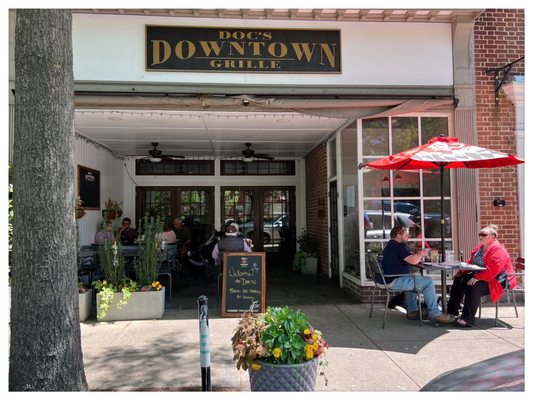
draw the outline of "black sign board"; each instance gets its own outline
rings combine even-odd
[[[332,30],[249,28],[217,28],[166,26],[146,26],[146,71],[205,71],[258,72],[341,73],[341,61],[340,30]]]
[[[222,317],[235,317],[249,310],[254,302],[256,302],[256,308],[252,310],[256,312],[264,313],[266,309],[265,293],[266,289],[265,258],[265,252],[241,252],[237,253],[225,253],[223,263],[224,267],[223,274],[222,309]]]
[[[100,209],[100,171],[78,165],[78,194],[82,202],[82,207],[85,209],[91,209],[96,210]]]

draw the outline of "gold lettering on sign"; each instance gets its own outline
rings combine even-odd
[[[320,64],[323,65],[325,64],[323,60],[323,55],[325,54],[328,60],[331,67],[335,67],[335,49],[336,45],[334,44],[333,44],[331,49],[329,45],[322,43],[320,45],[321,49],[321,53]]]
[[[153,52],[152,57],[152,61],[153,61],[151,65],[156,65],[162,63],[166,61],[170,58],[171,52],[171,46],[167,41],[163,40],[152,40],[152,48]],[[161,59],[160,50],[161,45],[163,49],[163,56]]]
[[[192,57],[195,53],[196,49],[196,46],[191,41],[185,40],[183,40],[176,43],[175,49],[176,57],[182,59],[188,59]],[[188,51],[187,55],[184,55],[184,48],[186,47]]]

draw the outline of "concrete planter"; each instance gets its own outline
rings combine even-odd
[[[306,257],[304,262],[302,262],[301,266],[301,270],[302,274],[315,275],[317,274],[317,258],[315,257]]]
[[[90,289],[84,293],[79,293],[79,316],[80,322],[82,322],[86,320],[89,316],[91,312],[92,304],[92,289]]]
[[[259,364],[260,367],[257,371],[252,368],[248,368],[249,374],[251,391],[314,391],[315,387],[318,370],[318,357],[311,360],[300,364],[277,365],[256,361],[254,363]]]
[[[161,291],[139,292],[134,292],[126,304],[119,309],[117,306],[118,301],[123,297],[122,292],[116,293],[110,308],[107,312],[104,318],[97,317],[98,321],[136,320],[149,319],[161,319],[164,313],[165,299],[165,289],[164,287]],[[100,309],[98,305],[99,299],[99,294],[97,294],[97,314],[99,314]]]

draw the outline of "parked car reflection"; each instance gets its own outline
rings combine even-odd
[[[371,224],[370,228],[366,230],[365,235],[367,239],[390,239],[391,221],[391,211],[373,210],[366,210],[365,212],[370,220]],[[394,215],[394,220],[393,225],[403,226],[409,228],[416,223],[410,219],[410,214],[396,212]]]
[[[277,217],[271,221],[263,223],[263,243],[267,244],[271,242],[279,242],[281,238],[281,233],[282,228],[289,228],[289,216],[284,214]],[[241,224],[241,230],[247,238],[254,240],[254,225],[252,221]]]

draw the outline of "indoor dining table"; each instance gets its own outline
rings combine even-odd
[[[461,269],[462,270],[479,272],[485,270],[486,268],[475,265],[457,261],[450,261],[448,262],[435,263],[429,262],[423,262],[415,266],[419,268],[420,267],[422,274],[424,270],[437,270],[441,272],[441,288],[442,310],[443,313],[446,313],[447,309],[447,287],[446,283],[447,279],[447,272]]]

